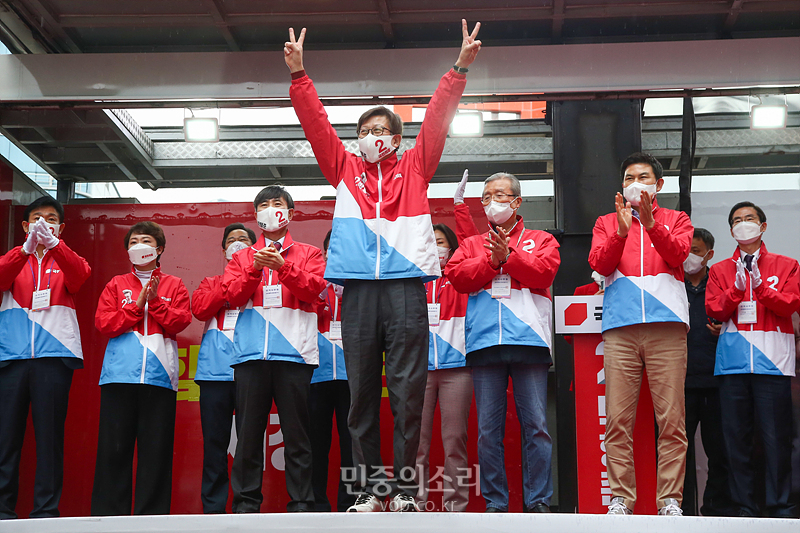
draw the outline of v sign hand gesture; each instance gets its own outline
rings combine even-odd
[[[290,70],[291,74],[297,72],[304,70],[303,63],[303,44],[306,32],[306,28],[302,28],[299,38],[295,39],[294,28],[289,28],[289,41],[285,42],[284,51],[285,61]]]
[[[480,22],[477,22],[471,34],[468,32],[468,28],[466,20],[462,18],[462,31],[463,39],[460,53],[455,65],[460,68],[467,68],[475,59],[480,49],[482,44],[480,40],[476,40],[481,24]]]

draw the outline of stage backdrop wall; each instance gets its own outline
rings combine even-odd
[[[179,276],[191,294],[204,277],[223,273],[225,261],[221,244],[223,227],[233,222],[242,222],[256,230],[252,203],[217,203],[213,204],[103,205],[67,205],[63,239],[92,266],[92,275],[77,295],[77,308],[86,366],[74,374],[66,426],[64,488],[60,506],[62,516],[89,516],[97,444],[100,389],[98,382],[107,339],[94,328],[94,316],[99,295],[111,277],[131,270],[123,241],[129,227],[138,221],[153,220],[164,226],[167,242],[162,261],[163,272]],[[199,413],[198,388],[193,379],[204,325],[196,319],[178,338],[180,354],[180,386],[178,394],[174,452],[172,514],[202,513],[200,494],[202,462],[202,438]],[[282,467],[282,438],[279,425],[269,423],[264,478],[264,512],[283,512],[288,501]],[[293,239],[321,247],[324,236],[331,224],[334,201],[297,202],[290,229]],[[521,464],[519,428],[512,397],[509,389],[506,443],[506,463],[511,493],[511,511],[521,511]],[[34,434],[29,419],[21,467],[20,494],[17,513],[26,518],[31,509],[35,467]],[[381,432],[384,464],[392,465],[392,421],[388,398],[384,389]],[[434,223],[445,223],[455,229],[452,200],[435,199],[430,201]],[[437,413],[431,459],[432,476],[443,463],[439,417]],[[334,505],[339,462],[336,435],[331,453],[329,496]],[[485,505],[478,489],[477,470],[472,468],[469,511],[483,511]],[[473,403],[469,431],[469,459],[471,465],[477,465],[477,426]],[[479,227],[486,228],[486,220],[478,199],[469,199],[468,203]],[[24,237],[19,223],[24,207],[15,206],[14,245],[22,244]]]

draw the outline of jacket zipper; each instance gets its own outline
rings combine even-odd
[[[502,329],[501,308],[502,306],[499,299],[497,299],[498,311],[498,317],[499,337],[498,344],[502,344]],[[503,274],[503,270],[501,266],[500,270],[500,274]]]
[[[332,348],[333,374],[333,380],[337,380],[337,372],[336,349],[336,344],[331,342]],[[338,298],[334,293],[334,301],[333,322],[336,318],[338,313]]]
[[[379,198],[376,207],[376,220],[377,232],[376,236],[377,246],[377,256],[375,274],[375,280],[380,279],[379,273],[380,271],[381,247],[380,239],[381,235],[381,227],[380,208],[382,200],[382,172],[380,163],[377,164],[378,170],[378,190]]]
[[[266,319],[265,330],[264,345],[263,360],[267,361],[268,355],[268,340],[269,330],[271,315],[271,308],[266,308],[265,303],[263,300],[264,288],[262,288],[262,307],[266,309],[267,316]],[[268,284],[271,285],[272,277],[272,270],[269,270],[269,279]]]
[[[754,373],[754,362],[753,343],[752,339],[754,335],[751,335],[750,348],[750,359],[751,373]],[[749,284],[749,297],[750,301],[753,301],[753,290],[751,281],[747,283]],[[750,328],[751,334],[754,330],[754,324],[750,324]]]
[[[38,253],[35,253],[38,263],[38,276],[36,282],[36,289],[37,293],[40,290],[42,274],[41,270],[44,257],[40,258],[38,257]],[[31,327],[32,328],[31,335],[31,359],[35,358],[34,344],[35,330],[35,326],[36,322],[32,320]]]
[[[144,346],[143,351],[142,370],[140,380],[140,384],[144,384],[145,382],[146,361],[148,345],[148,328],[149,306],[149,300],[146,300],[144,311],[145,314],[144,319]]]
[[[438,361],[438,344],[435,332],[432,332],[432,336],[434,351],[434,369],[438,370],[439,366]],[[432,303],[436,305],[436,280],[432,280]],[[438,331],[438,326],[436,326],[436,327]]]
[[[642,323],[646,323],[645,307],[644,290],[643,286],[644,282],[644,243],[643,234],[644,230],[643,225],[639,220],[640,230],[640,277],[642,285],[640,288],[641,294],[642,318]]]

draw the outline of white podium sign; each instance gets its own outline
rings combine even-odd
[[[557,334],[577,334],[602,333],[602,319],[603,295],[591,295],[587,296],[555,296],[555,330]]]

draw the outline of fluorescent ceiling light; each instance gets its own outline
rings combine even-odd
[[[788,106],[784,105],[756,105],[751,108],[751,129],[776,129],[785,128],[787,123]]]
[[[483,133],[483,117],[478,111],[473,113],[460,113],[456,114],[451,124],[450,133],[450,137],[482,137]]]
[[[186,142],[219,142],[219,127],[217,118],[209,117],[193,117],[184,119],[184,134]]]

